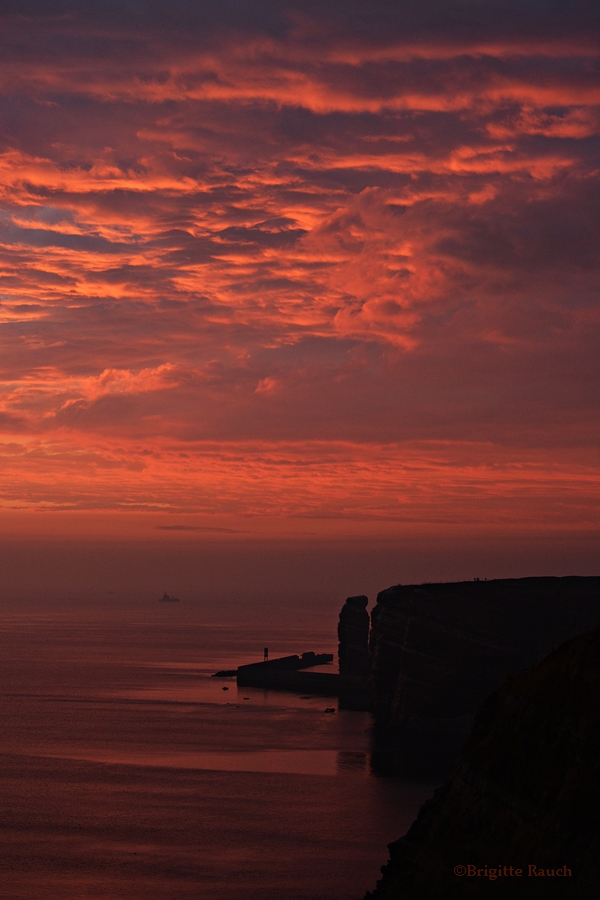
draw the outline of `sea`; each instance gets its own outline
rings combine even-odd
[[[277,623],[214,624],[181,613],[177,604],[157,604],[128,612],[35,612],[0,615],[0,830],[0,896],[5,900],[282,900],[360,900],[374,886],[388,855],[387,844],[405,833],[434,786],[375,775],[371,766],[369,713],[338,710],[336,698],[237,687],[235,678],[212,678],[214,672],[261,660],[266,644],[271,658],[310,650],[336,653],[335,631],[326,624],[298,627]]]

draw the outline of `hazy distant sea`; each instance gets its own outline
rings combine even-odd
[[[346,712],[324,713],[336,700],[248,688],[238,691],[235,680],[211,679],[212,671],[262,659],[263,644],[268,643],[271,656],[308,650],[335,652],[335,635],[330,631],[207,625],[187,620],[179,608],[157,605],[146,612],[107,618],[90,615],[16,615],[0,618],[1,719],[0,816],[0,894],[3,899],[60,900],[265,900],[357,900],[374,885],[387,854],[386,844],[404,832],[432,788],[372,776],[369,769],[368,714]]]

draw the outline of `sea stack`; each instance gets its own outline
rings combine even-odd
[[[367,613],[368,597],[363,595],[348,597],[340,613],[338,629],[339,644],[338,648],[340,681],[339,694],[339,709],[366,710],[370,709],[369,686],[370,665],[369,644],[369,614]]]

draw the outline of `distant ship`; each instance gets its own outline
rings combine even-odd
[[[159,598],[159,602],[173,603],[177,603],[180,602],[179,598],[172,597],[170,596],[165,592],[161,598]]]

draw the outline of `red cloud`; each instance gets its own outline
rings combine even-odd
[[[578,12],[533,26],[524,7],[511,27],[489,10],[454,25],[436,4],[434,17],[417,10],[405,26],[389,12],[354,23],[325,8],[288,17],[278,6],[273,21],[204,22],[199,8],[185,30],[176,18],[162,30],[127,18],[125,10],[108,25],[87,8],[69,16],[4,15],[8,49],[0,69],[7,124],[0,145],[0,341],[2,345],[0,427],[5,437],[3,502],[10,508],[142,509],[225,517],[316,517],[320,522],[474,521],[489,514],[504,522],[596,522],[595,468],[586,449],[597,439],[598,229],[598,88],[594,41]]]

